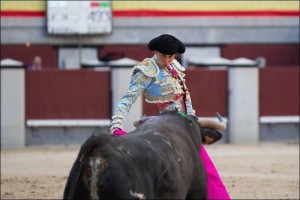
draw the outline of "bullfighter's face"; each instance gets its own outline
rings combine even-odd
[[[165,68],[169,66],[170,66],[170,65],[173,61],[175,57],[176,54],[171,55],[163,54],[157,51],[155,51],[155,54],[158,61],[161,66]]]

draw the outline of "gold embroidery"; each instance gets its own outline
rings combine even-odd
[[[149,103],[162,103],[169,102],[174,100],[174,95],[167,95],[165,96],[159,96],[151,97],[147,96],[145,97],[145,101]]]
[[[177,82],[176,79],[175,79],[171,77],[167,77],[166,79],[160,80],[160,86],[171,85],[173,85]]]
[[[157,67],[155,64],[149,59],[151,58],[147,58],[145,59],[137,65],[133,67],[132,71],[131,72],[131,77],[133,77],[133,76],[136,72],[138,70],[142,71],[143,74],[149,77],[156,77],[158,75],[159,71],[158,65]]]
[[[174,93],[174,88],[170,86],[162,88],[162,93],[160,94],[164,95]]]
[[[170,73],[165,69],[163,69],[162,72],[162,76],[166,77],[170,76]]]

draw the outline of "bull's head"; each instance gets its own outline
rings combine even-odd
[[[204,118],[198,118],[198,123],[199,123],[201,127],[202,141],[205,144],[210,144],[214,143],[218,141],[222,138],[222,134],[219,132],[217,132],[223,130],[226,128],[226,124],[218,112],[217,113],[218,121],[213,120]]]

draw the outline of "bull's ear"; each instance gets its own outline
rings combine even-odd
[[[222,140],[222,134],[219,132],[215,130],[208,128],[202,128],[201,132],[202,142],[205,144],[212,144],[220,140],[221,138]]]

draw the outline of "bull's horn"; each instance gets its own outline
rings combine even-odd
[[[224,121],[221,116],[218,112],[216,112],[219,122],[224,122]]]
[[[198,118],[198,121],[201,126],[202,127],[207,128],[211,128],[215,130],[222,131],[220,130],[225,130],[226,128],[226,124],[218,112],[217,111],[217,115],[219,122],[211,119],[203,118]]]

